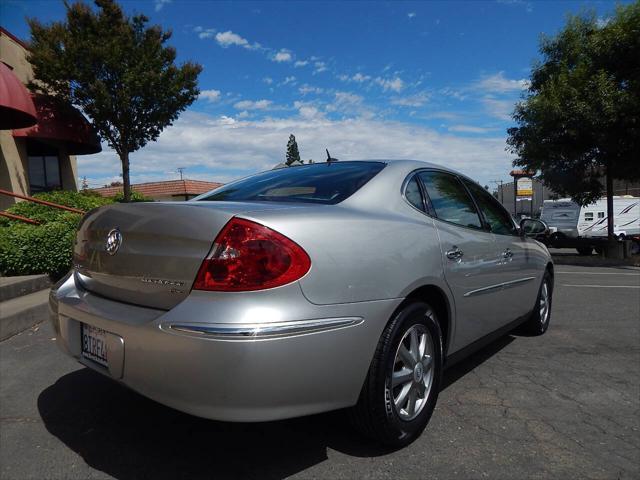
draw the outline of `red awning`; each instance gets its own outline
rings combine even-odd
[[[51,97],[40,95],[32,96],[37,112],[37,125],[29,128],[15,129],[12,136],[63,142],[66,146],[69,155],[80,155],[97,153],[101,151],[100,141],[92,126],[80,111],[70,105],[65,105]]]
[[[6,64],[0,62],[0,130],[28,127],[36,123],[36,111],[29,92]]]

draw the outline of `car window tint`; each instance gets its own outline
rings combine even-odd
[[[196,201],[254,201],[277,202],[300,202],[326,204],[335,204],[341,202],[358,190],[385,167],[385,162],[331,162],[281,168],[257,174],[231,183],[195,198]]]
[[[415,174],[409,181],[406,186],[405,191],[405,196],[407,200],[416,208],[420,210],[424,211],[424,206],[422,196],[418,182]]]
[[[471,181],[463,180],[475,198],[477,203],[493,233],[505,235],[513,235],[517,234],[517,229],[509,214],[495,198],[479,185]]]
[[[467,227],[481,229],[482,225],[475,206],[472,199],[462,183],[453,175],[441,172],[429,171],[419,173],[419,175],[425,186],[433,208],[437,217],[442,220],[452,223]]]

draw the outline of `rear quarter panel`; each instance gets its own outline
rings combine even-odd
[[[443,276],[439,241],[432,220],[405,203],[400,210],[382,209],[378,212],[343,206],[321,206],[285,212],[265,212],[253,217],[245,216],[277,230],[300,244],[308,253],[312,262],[311,270],[300,281],[301,288],[307,299],[315,305],[360,302],[404,297],[417,287],[427,284],[432,284],[447,289]]]

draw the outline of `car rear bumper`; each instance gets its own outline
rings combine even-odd
[[[50,294],[51,320],[57,332],[57,341],[61,349],[85,365],[123,383],[134,390],[161,403],[198,416],[226,421],[265,421],[306,415],[355,405],[380,335],[387,321],[399,303],[399,299],[321,306],[309,303],[295,284],[267,291],[238,294],[207,292],[195,292],[169,312],[122,303],[101,297],[80,288],[72,275]],[[81,355],[81,323],[107,331],[108,369]]]

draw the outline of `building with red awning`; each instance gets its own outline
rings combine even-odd
[[[61,103],[54,98],[43,95],[32,95],[25,86],[33,79],[33,70],[27,59],[29,48],[25,43],[0,26],[0,188],[23,195],[32,195],[39,192],[55,190],[77,190],[77,156],[101,152],[100,141],[92,126],[80,111],[70,105]],[[0,209],[5,209],[16,201],[12,197],[0,196]]]

